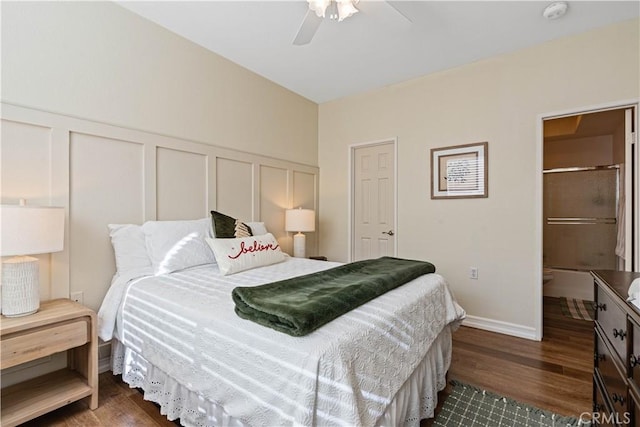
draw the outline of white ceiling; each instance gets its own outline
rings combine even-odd
[[[292,42],[307,11],[307,2],[303,0],[290,1],[122,1],[120,5],[238,64],[315,102],[322,103],[523,48],[550,40],[640,16],[640,1],[569,1],[568,13],[561,19],[550,21],[543,18],[542,11],[551,1],[398,1],[394,5],[413,21],[408,21],[385,1],[361,0],[357,7],[360,12],[342,22],[325,19],[309,45],[295,46]]]

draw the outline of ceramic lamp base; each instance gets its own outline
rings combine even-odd
[[[16,317],[25,316],[37,312],[40,304],[39,291],[39,270],[37,257],[15,257],[2,262],[2,314],[7,317]]]
[[[299,232],[293,236],[293,256],[303,258],[306,256],[306,236]]]

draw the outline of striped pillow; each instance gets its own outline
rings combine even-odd
[[[253,236],[251,228],[243,222],[237,219],[216,211],[211,211],[213,236],[216,238],[239,238]]]

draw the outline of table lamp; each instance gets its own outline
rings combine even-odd
[[[301,232],[310,232],[315,231],[315,214],[314,210],[298,208],[299,209],[288,209],[285,213],[285,230],[291,232],[298,232],[293,237],[293,256],[305,258],[306,244],[306,236]]]
[[[39,290],[40,288],[38,259],[27,255],[57,252],[63,250],[65,211],[60,207],[26,206],[24,200],[20,200],[20,205],[0,205],[0,257],[14,256],[2,261],[1,290],[2,302],[2,314],[8,317],[17,317],[36,313],[40,304]]]

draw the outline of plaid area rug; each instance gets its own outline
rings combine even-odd
[[[576,418],[562,416],[524,404],[508,398],[456,381],[451,382],[454,387],[452,392],[445,401],[432,426],[447,427],[564,427],[585,426]]]
[[[595,314],[594,302],[586,300],[577,299],[561,297],[559,299],[560,305],[563,315],[569,317],[580,320],[586,320],[590,321],[594,320]]]

